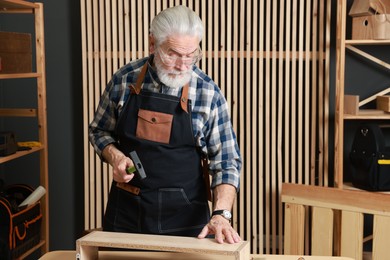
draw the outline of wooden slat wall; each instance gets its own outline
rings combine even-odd
[[[199,66],[215,80],[222,90],[230,106],[232,120],[244,160],[241,187],[234,209],[234,225],[244,239],[251,242],[252,253],[279,253],[282,248],[282,208],[279,197],[282,182],[302,183],[328,186],[329,73],[331,0],[325,0],[259,0],[217,0],[213,1],[199,0],[182,1],[100,0],[81,0],[83,67],[85,185],[85,230],[100,227],[111,180],[111,171],[95,154],[87,139],[87,127],[92,118],[100,96],[109,78],[118,68],[131,60],[148,55],[148,35],[149,23],[158,12],[170,6],[181,4],[189,6],[201,16],[206,29],[201,46],[204,54]]]

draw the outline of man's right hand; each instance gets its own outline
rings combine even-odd
[[[108,144],[103,150],[102,153],[103,158],[113,167],[113,178],[116,182],[121,183],[125,182],[126,183],[130,181],[131,181],[134,176],[134,174],[128,174],[126,170],[128,168],[134,166],[134,165],[131,159],[123,154],[123,153],[112,144]]]

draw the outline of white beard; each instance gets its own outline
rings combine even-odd
[[[183,86],[189,82],[191,78],[192,69],[192,65],[187,71],[182,71],[182,72],[167,70],[163,68],[163,64],[160,60],[155,58],[155,62],[157,74],[160,81],[167,86],[173,88],[178,88]]]

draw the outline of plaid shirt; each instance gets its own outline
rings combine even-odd
[[[202,149],[202,151],[208,155],[210,163],[209,170],[212,177],[211,187],[221,184],[230,184],[234,186],[238,189],[239,185],[239,175],[242,163],[239,149],[229,116],[227,103],[218,86],[203,72],[195,66],[193,66],[192,76],[188,96],[192,106],[192,120],[194,135],[196,141],[196,145]],[[89,126],[89,139],[95,150],[100,157],[105,146],[116,141],[114,133],[117,120],[130,93],[128,86],[135,83],[143,65],[148,61],[148,57],[128,63],[116,72],[111,79],[102,95],[93,120]],[[148,71],[145,76],[143,88],[147,90],[177,96],[181,96],[181,88],[170,88],[161,84],[154,69],[149,65]]]

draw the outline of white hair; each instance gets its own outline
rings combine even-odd
[[[180,5],[163,10],[153,20],[150,28],[150,32],[155,39],[157,45],[162,43],[170,36],[175,34],[180,35],[197,36],[200,42],[202,39],[204,29],[203,24],[199,16],[192,10],[187,7]]]

